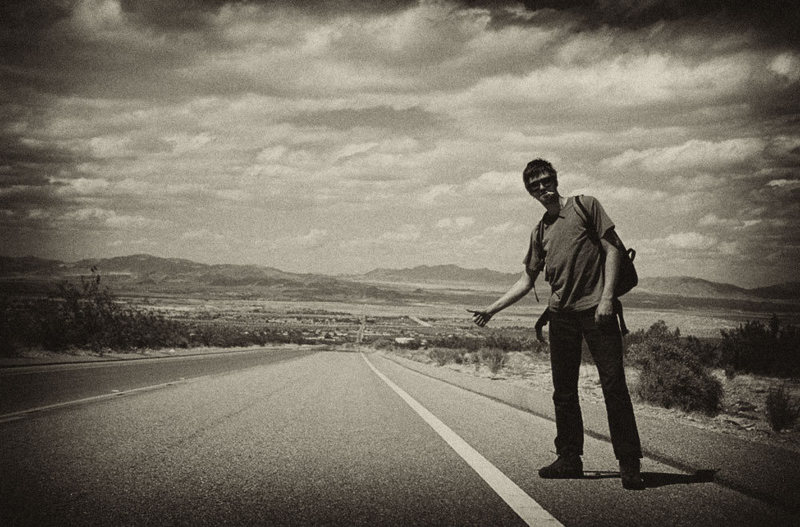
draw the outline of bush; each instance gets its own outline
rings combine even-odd
[[[369,343],[372,347],[378,350],[385,350],[390,349],[394,347],[394,343],[392,340],[382,337],[380,337]]]
[[[454,334],[443,336],[436,335],[429,338],[429,346],[434,347],[452,349],[459,349],[469,351],[476,351],[481,347],[482,339],[473,337]]]
[[[723,339],[721,346],[722,360],[727,370],[785,377],[800,375],[800,330],[794,326],[784,326],[775,314],[766,325],[760,321],[749,321],[732,330],[721,330]]]
[[[507,360],[507,356],[505,352],[496,348],[483,348],[479,350],[478,355],[480,362],[487,365],[492,374],[495,374],[499,372],[505,364]]]
[[[507,352],[512,351],[542,352],[547,350],[547,346],[537,341],[532,331],[526,329],[522,334],[505,328],[503,329],[485,329],[480,336],[475,336],[452,334],[431,336],[428,343],[433,347],[464,350],[470,352],[476,352],[482,348],[493,348]]]
[[[631,363],[636,363],[640,360],[640,356],[647,354],[647,349],[654,343],[678,343],[680,340],[680,331],[677,327],[673,333],[662,319],[652,324],[648,330],[638,330],[626,336],[623,341],[625,358]]]
[[[766,400],[766,413],[767,419],[773,431],[778,432],[792,427],[794,423],[800,415],[800,406],[792,402],[788,393],[782,384],[781,386],[770,388]]]
[[[643,400],[668,408],[676,407],[688,412],[698,411],[712,416],[718,414],[722,402],[723,392],[721,383],[698,364],[700,368],[676,360],[664,359],[659,358],[648,361],[643,365],[636,388],[636,392]]]
[[[443,366],[449,363],[454,362],[460,364],[464,363],[464,351],[444,348],[431,348],[428,353],[430,358],[434,360],[439,366]]]
[[[689,340],[689,345],[681,340],[679,331],[670,331],[662,321],[658,321],[646,332],[642,332],[636,342],[628,347],[627,354],[628,360],[640,367],[639,380],[634,392],[644,400],[668,408],[676,407],[686,411],[696,411],[715,416],[719,411],[722,402],[723,392],[721,383],[711,375],[694,348],[697,344]]]
[[[100,275],[94,267],[90,277],[82,277],[79,283],[61,282],[48,299],[13,305],[6,299],[0,302],[0,310],[4,316],[0,322],[0,340],[3,344],[0,352],[9,356],[22,348],[39,347],[55,351],[62,351],[77,348],[86,348],[102,353],[109,351],[132,351],[140,349],[167,347],[213,346],[224,347],[262,345],[269,343],[307,343],[300,330],[279,331],[268,328],[245,328],[223,322],[215,322],[199,324],[174,321],[152,312],[131,308],[117,301],[108,289],[102,285]]]

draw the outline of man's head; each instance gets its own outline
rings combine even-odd
[[[526,188],[532,196],[545,205],[558,198],[557,188],[558,184],[556,171],[550,163],[542,159],[536,159],[528,163],[523,173],[523,180]]]

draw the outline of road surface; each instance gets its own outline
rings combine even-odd
[[[0,465],[0,525],[571,525],[793,525],[799,518],[712,482],[699,483],[685,474],[651,460],[643,461],[650,488],[640,493],[622,490],[609,443],[586,437],[585,479],[564,481],[540,480],[535,470],[552,459],[554,423],[410,371],[379,356],[356,353],[318,352],[239,366],[184,382],[139,392],[126,397],[114,397],[28,414],[0,423],[3,447]],[[130,366],[118,365],[122,377]]]

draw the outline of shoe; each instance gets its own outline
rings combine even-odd
[[[566,479],[581,478],[583,475],[583,466],[580,456],[559,456],[556,461],[549,465],[542,468],[538,471],[540,477],[548,479]]]
[[[620,460],[619,464],[620,468],[620,474],[623,488],[629,490],[641,490],[645,489],[645,484],[641,475],[640,468],[640,461],[637,457],[629,460]]]

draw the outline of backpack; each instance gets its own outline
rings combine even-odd
[[[618,278],[614,293],[613,309],[619,320],[621,334],[626,336],[629,332],[624,320],[623,308],[619,298],[635,287],[638,283],[638,275],[633,263],[637,252],[633,248],[626,249],[620,239],[620,266]],[[600,240],[596,235],[596,230],[591,218],[581,200],[581,196],[575,196],[574,200],[581,218],[586,225],[587,231],[594,242],[599,244]],[[535,327],[537,339],[543,342],[542,328],[549,320],[551,311],[547,307],[537,320]],[[542,237],[543,225],[541,221],[538,226],[538,237]]]

